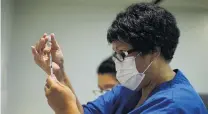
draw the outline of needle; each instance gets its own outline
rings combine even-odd
[[[49,55],[50,63],[50,71],[52,77],[53,75],[53,71],[52,62],[52,58],[51,51]],[[49,47],[50,49],[51,47],[51,37],[52,36],[48,35],[48,40],[47,44]]]

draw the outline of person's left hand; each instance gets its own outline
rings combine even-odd
[[[48,76],[47,81],[46,79],[46,84],[44,90],[45,88],[45,95],[46,95],[49,106],[54,110],[56,114],[64,114],[79,113],[76,103],[76,98],[72,91],[71,92],[70,88],[64,85],[58,81],[55,77],[56,76]]]

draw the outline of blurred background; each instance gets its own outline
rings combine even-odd
[[[42,36],[44,32],[56,34],[56,38],[62,47],[65,59],[65,69],[69,77],[79,99],[81,103],[85,103],[94,99],[93,90],[97,88],[97,81],[96,68],[104,58],[108,57],[112,52],[111,46],[107,43],[106,36],[107,30],[117,13],[132,3],[146,1],[144,2],[149,2],[152,0],[2,0],[1,6],[2,22],[2,48],[1,52],[2,56],[1,63],[2,63],[1,86],[2,97],[1,101],[2,105],[2,114],[48,114],[53,113],[49,107],[45,98],[44,89],[46,75],[33,61],[31,50],[31,45],[35,44],[38,39]],[[172,68],[179,68],[184,72],[198,93],[202,94],[205,100],[208,93],[208,72],[207,68],[208,48],[208,0],[164,0],[160,5],[166,8],[175,15],[181,32],[180,42],[173,60],[171,64]]]

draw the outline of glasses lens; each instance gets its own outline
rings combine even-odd
[[[122,53],[120,54],[116,53],[112,56],[115,58],[119,61],[122,62],[124,59],[124,57]]]
[[[103,94],[102,93],[100,90],[93,90],[93,92],[95,96],[99,96]]]
[[[102,90],[104,91],[98,90],[93,90],[93,92],[95,96],[99,96],[102,95],[111,90],[112,89],[107,89],[109,90]]]

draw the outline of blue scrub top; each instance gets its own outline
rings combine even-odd
[[[116,86],[112,90],[101,96],[99,98],[92,102],[90,102],[85,105],[83,105],[84,113],[85,114],[208,114],[208,112],[200,97],[191,85],[187,78],[183,75],[181,71],[177,70],[173,70],[177,73],[173,80],[164,83],[155,88],[149,96],[147,100],[141,105],[139,107],[135,108],[140,99],[141,96],[141,92],[135,91],[130,90],[120,85]]]

